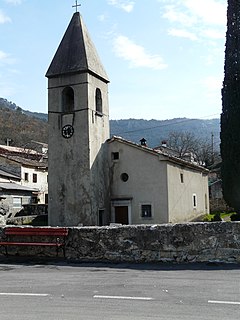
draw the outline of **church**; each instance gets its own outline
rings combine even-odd
[[[46,73],[48,80],[49,157],[48,162],[49,225],[56,226],[108,225],[112,223],[129,224],[153,224],[182,222],[189,221],[209,212],[208,183],[208,171],[204,168],[173,156],[160,150],[147,147],[145,143],[137,144],[119,137],[110,137],[109,122],[108,77],[80,13],[76,12],[73,16]]]

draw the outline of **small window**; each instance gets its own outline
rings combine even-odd
[[[98,221],[99,219],[99,226],[103,226],[104,224],[104,209],[99,209],[98,215],[99,215]]]
[[[196,208],[197,206],[197,198],[196,194],[193,194],[193,207]]]
[[[29,174],[28,173],[24,173],[24,179],[27,183],[29,180]]]
[[[205,210],[208,210],[208,205],[207,194],[205,194]]]
[[[119,160],[119,152],[112,152],[112,160]]]
[[[143,204],[145,205],[141,205],[141,217],[144,218],[152,218],[152,206],[149,204]]]
[[[37,174],[33,173],[33,183],[37,183]]]
[[[20,197],[13,197],[13,208],[21,208],[22,206],[22,198]]]
[[[184,178],[183,173],[180,173],[180,179],[181,183],[184,183]]]
[[[101,115],[102,115],[102,96],[101,91],[98,87],[96,90],[95,97],[96,110],[96,114]]]
[[[129,178],[129,177],[127,173],[122,173],[120,177],[122,178],[120,179],[124,182],[127,182]]]
[[[67,113],[70,112],[74,111],[74,90],[70,87],[65,87],[62,92],[62,111]]]

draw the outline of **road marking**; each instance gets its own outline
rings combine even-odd
[[[0,296],[23,296],[38,297],[45,297],[49,296],[49,294],[45,294],[29,293],[0,293]]]
[[[106,299],[112,299],[129,300],[142,300],[149,301],[154,299],[150,297],[140,297],[124,296],[110,296],[98,295],[94,295],[93,298]]]
[[[227,304],[236,305],[240,305],[240,302],[228,301],[220,301],[208,300],[208,303],[217,304]]]

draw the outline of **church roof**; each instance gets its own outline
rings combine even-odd
[[[112,143],[116,141],[138,149],[139,150],[143,151],[156,156],[162,156],[165,161],[167,161],[171,163],[179,164],[183,166],[191,168],[208,174],[209,170],[199,165],[185,160],[164,152],[165,151],[155,149],[135,143],[118,136],[112,136],[111,138],[107,140],[108,143]]]
[[[100,60],[96,50],[81,16],[79,12],[75,12],[73,16],[58,48],[47,72],[45,76],[49,78],[71,73],[82,73],[87,72],[91,73],[100,78],[105,82],[109,82],[108,77]]]

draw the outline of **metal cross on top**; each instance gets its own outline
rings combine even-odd
[[[74,7],[76,8],[76,13],[78,11],[78,7],[82,6],[80,5],[82,4],[78,4],[78,0],[76,0],[75,3],[76,4],[71,7],[75,8]]]

